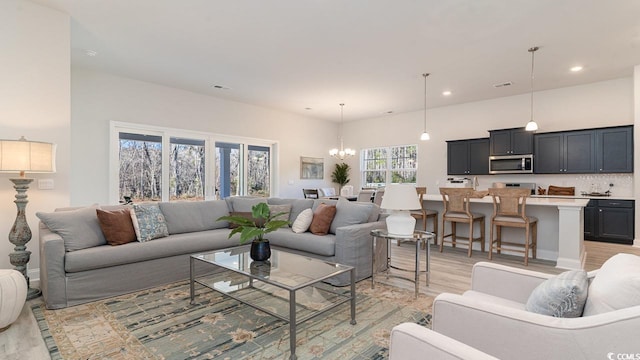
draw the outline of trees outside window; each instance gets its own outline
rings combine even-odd
[[[408,145],[406,146],[398,146],[363,149],[361,152],[361,165],[362,181],[363,187],[382,187],[389,183],[416,183],[417,167],[417,145]]]
[[[125,202],[129,200],[134,202],[184,200],[201,200],[244,195],[268,197],[272,194],[272,142],[179,130],[112,122],[111,170],[110,185],[112,201]],[[216,141],[217,137],[239,141]]]

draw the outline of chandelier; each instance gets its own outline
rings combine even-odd
[[[343,108],[345,104],[341,103],[340,105],[341,109],[341,118],[339,132],[340,148],[334,148],[329,151],[330,155],[338,159],[343,160],[348,157],[355,155],[355,150],[350,148],[344,148],[343,141],[342,133],[343,121]]]

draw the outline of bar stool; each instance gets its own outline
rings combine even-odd
[[[530,194],[530,189],[489,188],[489,194],[493,197],[494,211],[491,221],[490,240],[489,259],[492,259],[493,250],[495,245],[496,252],[500,254],[502,250],[521,252],[524,253],[524,265],[528,267],[529,250],[531,250],[533,259],[536,259],[537,239],[537,225],[538,219],[532,216],[526,216],[526,199]],[[524,243],[509,242],[502,242],[502,226],[520,228],[525,228],[525,239]],[[494,240],[494,225],[496,229],[496,237]],[[524,247],[524,250],[518,249],[513,247]]]
[[[443,198],[444,211],[442,215],[440,252],[442,252],[444,247],[444,242],[451,243],[455,249],[458,239],[466,240],[468,245],[468,256],[472,257],[472,247],[474,241],[479,241],[481,245],[481,251],[485,252],[485,215],[478,213],[472,213],[469,208],[470,204],[469,199],[472,197],[478,197],[478,193],[474,190],[470,188],[440,188],[440,192]],[[464,223],[469,225],[469,237],[457,237],[456,230],[457,223]],[[475,223],[479,223],[480,229],[479,237],[473,238],[473,229]],[[445,222],[451,222],[451,233],[445,235]],[[449,240],[444,240],[448,237],[452,238]]]
[[[421,210],[411,211],[411,215],[418,220],[422,220],[423,229],[426,233],[427,229],[427,220],[432,218],[433,224],[433,233],[437,235],[438,233],[438,212],[435,210],[425,209],[423,200],[427,190],[426,187],[416,187],[417,192],[421,206]],[[434,245],[437,245],[437,238],[434,238]]]

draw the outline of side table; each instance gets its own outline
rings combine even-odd
[[[377,229],[370,232],[373,238],[372,243],[372,252],[373,256],[372,265],[371,288],[375,288],[375,278],[377,266],[376,261],[377,256],[376,249],[376,244],[379,238],[387,241],[386,247],[387,251],[385,272],[388,277],[393,277],[414,282],[415,286],[415,297],[417,298],[419,291],[420,259],[421,247],[425,249],[426,255],[426,264],[424,272],[426,273],[426,285],[429,286],[430,268],[430,245],[431,240],[435,239],[435,234],[430,232],[415,230],[412,236],[402,236],[390,234],[385,230],[381,229]],[[390,244],[391,240],[410,242],[415,243],[415,267],[410,269],[393,266],[391,264],[391,249]],[[414,278],[412,279],[405,276],[390,274],[392,268],[397,270],[414,273]]]

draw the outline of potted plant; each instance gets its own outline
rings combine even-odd
[[[350,179],[349,178],[349,174],[350,166],[345,163],[335,164],[335,168],[331,175],[332,177],[332,182],[339,184],[339,189],[338,194],[340,194],[343,186],[349,183]]]
[[[238,226],[229,233],[229,239],[236,233],[240,233],[240,244],[243,244],[250,240],[252,241],[251,245],[250,256],[254,261],[263,261],[268,260],[271,254],[269,242],[264,236],[268,233],[275,231],[279,228],[289,224],[288,220],[278,220],[278,217],[286,213],[284,212],[270,214],[269,206],[265,203],[260,203],[252,207],[251,219],[246,217],[234,215],[235,216],[224,216],[219,218],[218,221],[227,221]]]

